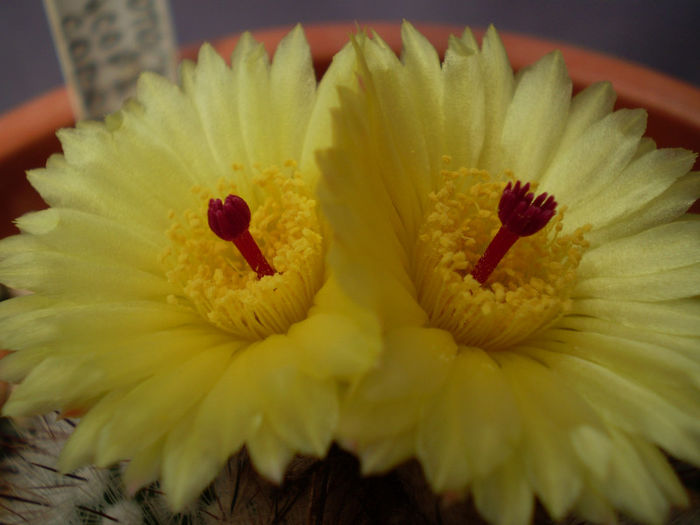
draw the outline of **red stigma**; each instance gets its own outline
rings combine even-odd
[[[228,195],[223,203],[220,199],[210,199],[208,210],[208,222],[211,230],[222,239],[233,242],[250,267],[256,272],[259,279],[267,275],[275,275],[275,271],[265,258],[249,231],[251,212],[245,200],[235,195]]]
[[[535,198],[533,193],[527,193],[530,188],[529,182],[522,186],[520,181],[516,181],[515,186],[509,181],[505,188],[499,203],[498,215],[502,225],[470,274],[481,284],[485,282],[507,252],[520,237],[530,236],[544,228],[554,215],[557,204],[553,196],[543,193]]]

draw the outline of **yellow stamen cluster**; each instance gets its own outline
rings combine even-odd
[[[583,237],[588,228],[582,228],[570,235],[561,235],[563,210],[558,213],[542,231],[519,240],[501,261],[485,285],[481,285],[469,274],[501,225],[498,215],[498,204],[506,182],[492,179],[489,172],[463,168],[456,171],[442,170],[443,186],[429,196],[432,204],[420,229],[414,256],[414,273],[419,301],[428,314],[431,325],[450,331],[460,344],[495,350],[507,347],[546,327],[562,315],[570,305],[569,295],[575,281],[575,272],[587,244]]]
[[[170,217],[173,223],[167,233],[171,244],[162,257],[169,281],[182,289],[182,295],[168,297],[169,301],[191,306],[211,323],[244,339],[255,340],[277,333],[285,333],[291,325],[305,317],[324,278],[323,261],[325,249],[317,212],[317,204],[292,162],[288,162],[283,169],[272,167],[258,172],[254,179],[257,205],[252,205],[250,232],[277,273],[259,279],[233,244],[219,238],[210,229],[206,218],[209,198],[241,193],[231,180],[221,180],[214,191],[197,187],[192,190],[198,205],[178,216],[172,211]],[[234,170],[243,170],[237,164]]]

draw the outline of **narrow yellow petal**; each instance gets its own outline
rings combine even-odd
[[[651,475],[647,466],[639,455],[630,438],[621,433],[614,434],[615,442],[611,474],[605,485],[606,492],[615,506],[636,520],[651,524],[660,524],[664,522],[669,508],[669,503],[665,495]]]
[[[401,57],[404,68],[403,82],[410,87],[409,95],[412,101],[412,112],[418,121],[423,133],[423,142],[426,152],[426,159],[434,166],[445,152],[445,145],[442,140],[444,123],[443,103],[444,85],[439,56],[429,41],[408,22],[404,21],[401,27],[403,49]],[[427,174],[432,175],[434,171],[429,164]]]
[[[481,52],[479,58],[484,81],[485,103],[485,114],[489,117],[485,119],[484,146],[477,166],[493,173],[501,171],[503,151],[501,140],[506,113],[511,104],[514,90],[515,82],[512,69],[502,42],[494,27],[490,25],[483,39]]]
[[[539,180],[564,130],[570,102],[572,86],[561,53],[555,52],[546,56],[533,65],[519,72],[516,87],[511,104],[505,118],[502,141],[504,157],[502,164],[503,168],[512,170],[520,180],[535,181]]]
[[[534,507],[534,497],[527,479],[524,466],[516,453],[498,469],[484,478],[474,480],[473,489],[475,504],[480,513],[493,523],[499,525],[525,525],[530,523]]]
[[[208,328],[199,329],[189,326],[178,329],[161,331],[141,336],[126,336],[121,339],[105,341],[98,349],[94,349],[94,344],[84,345],[73,344],[63,355],[55,348],[51,355],[32,370],[13,393],[9,410],[25,414],[36,414],[58,409],[89,408],[89,402],[115,389],[127,389],[157,373],[163,363],[183,361],[206,348],[220,344],[222,340],[221,334]]]
[[[129,265],[147,272],[156,273],[162,270],[153,254],[164,249],[164,240],[161,231],[156,235],[147,229],[137,228],[98,216],[68,209],[52,208],[27,214],[17,219],[16,224],[22,231],[35,235],[35,241],[53,251],[69,253],[81,253],[82,257],[105,262],[116,262],[123,265]]]
[[[612,112],[616,97],[614,90],[609,82],[599,82],[588,87],[572,98],[566,125],[558,149],[559,154],[565,151],[591,126]]]
[[[167,497],[168,501],[175,512],[180,512],[188,504],[194,500],[213,480],[224,464],[227,458],[208,447],[202,446],[205,442],[204,429],[195,425],[195,408],[185,415],[168,434],[163,451],[162,470],[162,485]],[[191,439],[194,433],[199,439]]]
[[[608,185],[602,185],[597,194],[588,197],[582,205],[573,209],[567,215],[567,220],[577,224],[591,223],[597,229],[612,223],[619,217],[623,217],[637,210],[663,193],[677,180],[688,173],[692,167],[695,159],[695,153],[681,149],[655,149],[634,159],[615,177],[610,180]]]
[[[274,141],[277,150],[276,154],[282,163],[286,159],[296,159],[303,146],[308,130],[308,122],[316,101],[316,81],[310,49],[301,26],[299,24],[282,39],[276,50],[270,71],[271,108],[275,117],[273,128],[277,134]]]
[[[558,373],[568,378],[572,389],[580,393],[607,424],[608,428],[618,428],[630,433],[642,436],[667,450],[675,456],[700,465],[700,420],[687,414],[647,387],[636,384],[631,380],[605,367],[577,357],[562,353],[540,351],[532,353]]]
[[[700,364],[682,354],[663,345],[649,341],[637,341],[607,333],[580,332],[567,329],[551,329],[542,335],[540,343],[550,350],[580,357],[602,365],[608,369],[634,379],[637,382],[646,384],[660,394],[664,392],[670,387],[674,390],[686,391],[690,394],[695,387],[700,387]],[[694,396],[688,396],[686,405],[688,409],[696,409],[696,413],[700,416],[700,407],[695,407],[691,400]]]
[[[248,158],[251,163],[261,162],[267,165],[281,162],[286,159],[280,160],[276,158],[275,146],[272,137],[273,116],[269,102],[271,94],[270,83],[270,68],[268,56],[263,45],[255,41],[249,33],[244,33],[238,43],[232,57],[234,81],[236,91],[241,135],[248,154]]]
[[[586,237],[593,247],[616,239],[633,235],[660,224],[663,224],[683,216],[700,195],[700,173],[691,173],[680,178],[660,195],[623,217],[619,217],[604,227],[589,232]]]
[[[328,69],[324,74],[316,90],[316,103],[313,108],[310,116],[300,159],[299,164],[301,170],[309,175],[309,179],[314,185],[318,176],[316,164],[316,151],[322,151],[330,147],[333,141],[333,134],[328,131],[332,128],[333,112],[328,108],[336,108],[339,104],[339,86],[347,87],[354,84],[355,80],[354,73],[355,53],[350,43],[336,53]]]
[[[263,421],[248,441],[247,446],[253,465],[260,474],[270,480],[276,483],[281,483],[283,478],[286,467],[293,456],[293,451],[274,431],[269,423],[264,420]]]
[[[631,327],[638,327],[657,332],[683,336],[700,336],[700,306],[694,299],[683,299],[651,303],[627,301],[615,301],[600,299],[580,299],[573,302],[571,313],[579,314],[616,322]]]
[[[676,221],[649,229],[635,235],[617,240],[588,251],[584,255],[577,271],[583,280],[587,277],[630,276],[650,274],[676,268],[685,267],[700,261],[700,243],[696,242],[700,235],[700,221]]]
[[[615,177],[625,168],[632,158],[646,126],[646,114],[641,110],[629,110],[623,109],[609,115],[591,126],[572,143],[568,150],[561,152],[548,167],[542,178],[541,191],[546,191],[556,196],[558,202],[565,204],[572,209],[577,205],[579,214],[587,211],[586,220],[594,216],[593,210],[586,210],[596,204],[591,198],[603,188],[609,187]],[[572,230],[581,224],[566,220],[565,226]]]
[[[200,50],[196,66],[191,69],[190,80],[184,84],[185,92],[191,97],[194,108],[203,125],[202,130],[206,146],[216,163],[218,176],[230,175],[231,167],[234,162],[250,166],[252,163],[246,147],[241,126],[240,105],[240,94],[235,85],[234,74],[221,57],[211,46],[205,44]],[[252,192],[250,182],[241,176],[238,181],[242,186],[239,191],[246,195]]]
[[[70,472],[81,466],[94,462],[99,435],[103,428],[110,420],[114,411],[124,399],[126,392],[120,391],[113,391],[101,400],[81,419],[79,424],[61,451],[58,462],[58,468],[63,472]]]
[[[446,376],[450,361],[456,352],[457,347],[450,335],[441,330],[406,327],[387,334],[385,341],[386,348],[376,369],[369,372],[348,394],[343,403],[338,435],[343,442],[358,443],[367,443],[389,438],[392,434],[408,431],[417,424],[424,404],[437,390]]]
[[[122,476],[123,481],[128,494],[132,496],[141,488],[157,480],[160,475],[164,442],[163,438],[155,442],[151,445],[139,451],[130,459]]]
[[[608,457],[605,453],[606,436],[602,423],[587,402],[565,383],[565,378],[536,361],[521,356],[515,352],[501,352],[495,356],[512,385],[522,417],[523,431],[522,447],[528,452],[523,458],[531,484],[550,514],[556,519],[563,517],[575,503],[582,489],[585,472],[584,467],[593,471],[604,471]],[[587,466],[585,462],[588,451],[597,451],[601,456]]]
[[[192,435],[193,440],[205,439],[205,449],[212,449],[223,457],[228,457],[239,449],[260,424],[263,412],[260,398],[250,394],[256,387],[257,373],[250,373],[253,369],[248,350],[235,356],[222,375],[220,379],[212,388],[200,405],[195,425],[202,431]],[[221,413],[226,413],[228,417],[222,418]]]
[[[463,41],[451,36],[443,67],[444,85],[445,151],[450,153],[452,160],[451,164],[455,166],[476,166],[478,162],[484,142],[484,132],[486,124],[486,95],[477,52],[474,48],[469,48]]]
[[[671,351],[676,352],[696,363],[700,362],[700,353],[697,347],[697,338],[680,336],[661,332],[652,331],[640,326],[631,327],[610,321],[588,317],[569,315],[557,322],[557,327],[568,328],[573,330],[617,337],[634,342],[643,342],[666,348]]]
[[[406,431],[408,432],[398,433],[385,440],[381,440],[363,445],[356,452],[360,459],[361,463],[361,471],[363,475],[372,475],[386,472],[406,461],[412,457],[415,453],[415,445],[416,439],[414,431]]]
[[[700,295],[700,262],[689,266],[673,269],[647,275],[608,277],[596,277],[579,281],[571,295],[578,298],[593,297],[608,299],[618,299],[628,301],[646,301],[651,302],[678,299]]]
[[[595,523],[600,523],[617,524],[617,515],[610,502],[603,492],[604,489],[597,483],[588,482],[584,484],[581,494],[574,508],[574,513],[583,519]]]
[[[441,492],[448,490],[463,490],[472,477],[485,477],[510,456],[520,437],[520,416],[513,393],[499,366],[482,350],[475,348],[463,348],[450,367],[450,374],[441,391],[426,408],[420,424],[417,445],[417,453],[426,471],[426,475],[434,490]]]
[[[338,393],[334,381],[327,379],[320,379],[309,376],[300,371],[299,365],[290,358],[298,352],[287,336],[272,335],[250,349],[251,369],[256,371],[257,383],[255,387],[258,395],[262,401],[266,420],[277,436],[293,449],[302,453],[324,456],[331,441],[332,433],[336,425],[338,416]]]
[[[112,413],[109,423],[102,429],[97,449],[97,464],[107,466],[120,459],[128,458],[133,454],[150,445],[170,430],[190,408],[199,401],[221,374],[230,358],[230,350],[225,347],[204,351],[188,360],[164,369],[129,392]]]
[[[381,351],[381,329],[379,321],[373,313],[361,307],[350,299],[340,286],[336,278],[332,275],[316,294],[313,307],[309,310],[307,319],[292,326],[287,335],[298,349],[299,366],[307,374],[321,378],[333,377],[346,379],[353,382],[375,364]],[[330,339],[327,334],[335,334]]]

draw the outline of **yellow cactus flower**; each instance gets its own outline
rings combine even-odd
[[[572,513],[595,522],[612,522],[617,509],[643,522],[660,523],[670,506],[685,504],[687,496],[661,451],[700,466],[700,220],[684,214],[700,192],[700,176],[689,174],[695,155],[680,149],[659,149],[643,135],[646,117],[644,110],[613,110],[615,95],[609,83],[594,84],[572,98],[572,85],[560,52],[552,53],[514,75],[496,31],[490,28],[480,47],[469,30],[451,40],[443,63],[426,39],[405,22],[401,60],[379,37],[356,36],[357,84],[342,91],[334,125],[334,146],[319,156],[324,177],[320,198],[335,234],[330,254],[331,267],[340,284],[378,318],[382,326],[383,351],[378,365],[348,392],[341,409],[339,440],[360,456],[365,473],[381,472],[416,456],[435,492],[471,494],[480,513],[494,524],[524,524],[530,520],[537,497],[555,520]]]
[[[364,334],[371,334],[361,313],[354,314],[326,269],[327,227],[314,198],[318,169],[313,152],[330,141],[330,107],[338,102],[337,86],[352,78],[353,53],[349,47],[340,53],[318,86],[304,32],[297,26],[280,44],[271,64],[262,45],[246,33],[237,45],[229,68],[208,44],[201,49],[197,63],[182,63],[179,87],[152,73],[140,78],[137,98],[102,123],[88,122],[58,133],[65,153],[50,158],[45,169],[31,171],[28,178],[52,208],[17,219],[23,233],[0,242],[0,282],[36,293],[0,304],[0,346],[17,351],[0,361],[0,378],[19,384],[1,412],[10,417],[55,411],[84,415],[58,461],[64,472],[91,462],[103,467],[126,458],[125,483],[131,492],[159,477],[173,507],[180,510],[211,482],[230,455],[245,444],[258,471],[279,483],[293,454],[325,455],[338,419],[338,382],[352,379],[372,362],[377,348]],[[215,205],[233,194],[249,209],[246,234],[275,271],[261,274],[248,265],[234,238],[216,236],[232,217],[218,217]]]

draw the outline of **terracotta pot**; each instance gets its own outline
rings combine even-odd
[[[501,33],[512,64],[516,70],[535,61],[555,48],[562,51],[576,90],[580,90],[596,81],[607,80],[612,82],[618,94],[617,107],[644,107],[649,113],[647,133],[662,147],[677,146],[700,152],[700,89],[640,66],[557,42],[552,42],[515,34]],[[50,92],[0,117],[0,238],[17,232],[11,220],[26,212],[42,208],[45,204],[29,185],[24,175],[26,170],[42,166],[50,154],[61,151],[54,132],[59,128],[73,125],[74,121],[66,89],[61,88]],[[314,57],[314,64],[319,75],[327,68],[334,53],[344,45],[350,33],[355,32],[357,27],[353,22],[305,27]],[[416,24],[417,28],[443,53],[450,34],[461,34],[463,26],[454,26]],[[400,50],[400,25],[395,23],[365,23],[361,27],[373,27],[394,50]],[[289,27],[255,32],[255,36],[272,52]],[[214,41],[215,48],[225,57],[229,57],[239,37],[234,36]],[[195,58],[198,46],[190,46],[182,50],[182,57]],[[477,37],[481,37],[484,31],[476,31]]]

